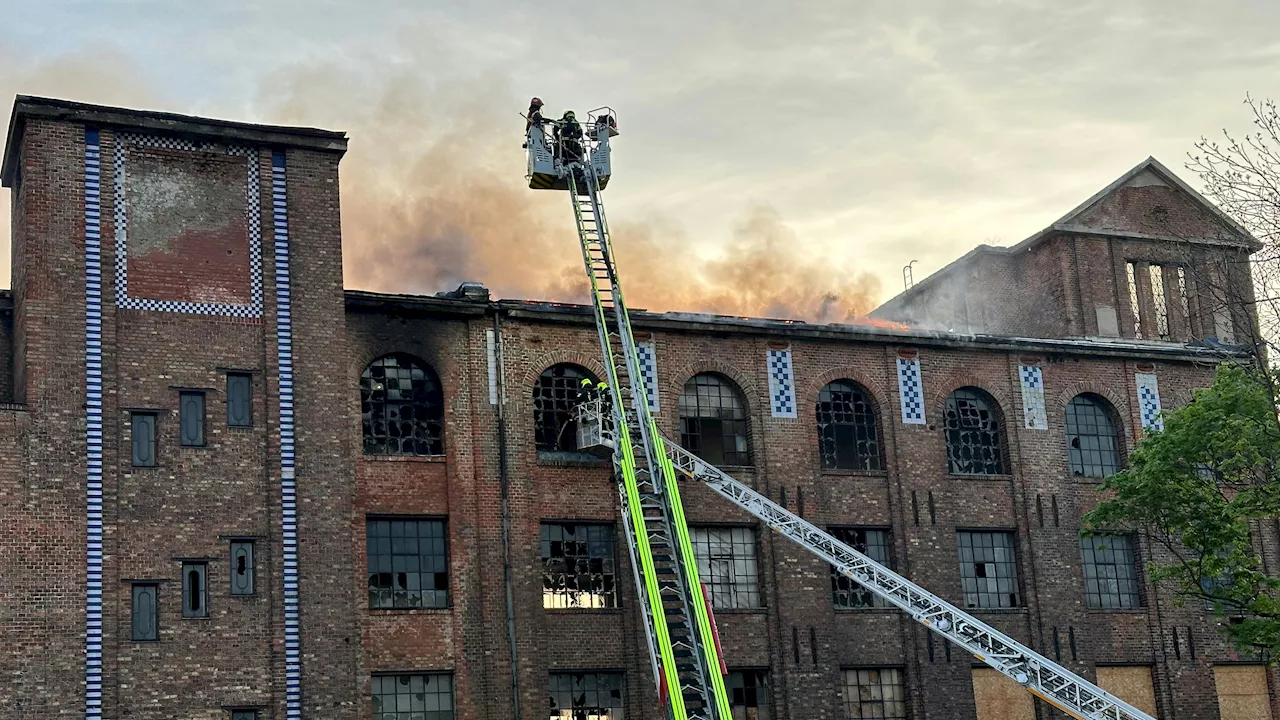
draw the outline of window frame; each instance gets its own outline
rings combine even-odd
[[[590,670],[574,671],[556,670],[548,673],[547,691],[549,695],[551,712],[548,716],[550,720],[579,717],[578,711],[583,711],[581,717],[604,718],[611,720],[625,720],[627,695],[627,677],[625,672],[613,670]],[[572,699],[577,688],[573,681],[573,676],[583,676],[581,692],[585,699],[587,691],[597,693],[597,701],[603,693],[618,692],[617,705],[606,705],[598,703],[591,705],[585,703],[581,706],[575,707]],[[568,707],[561,707],[558,702],[557,693],[569,693],[570,701]],[[599,688],[601,678],[616,679],[616,687]],[[555,683],[557,678],[570,677],[570,684],[564,687],[558,687]],[[586,679],[590,675],[594,680],[595,688],[588,691]],[[588,709],[611,711],[606,714],[601,713],[585,714]]]
[[[446,712],[438,709],[434,711],[425,710],[427,678],[448,679],[447,693],[435,692],[428,693],[436,698],[448,696],[450,706],[447,712],[451,718],[456,718],[457,712],[455,673],[451,671],[416,671],[412,672],[381,672],[372,674],[370,691],[372,720],[397,720],[400,716],[400,710],[383,710],[376,706],[383,701],[387,694],[379,692],[386,679],[392,679],[394,688],[398,689],[401,685],[400,678],[407,678],[410,691],[403,694],[413,697],[413,678],[418,677],[423,678],[424,713],[439,713]],[[394,691],[390,697],[397,698],[402,694]],[[416,712],[411,709],[404,714]]]
[[[698,524],[689,527],[691,544],[699,570],[699,578],[711,600],[712,608],[717,611],[759,611],[766,607],[760,567],[759,534],[755,525],[725,524]],[[712,541],[700,539],[701,534],[716,531],[729,531],[730,556],[726,558],[709,555]],[[738,557],[736,551],[737,547],[750,547],[751,556],[748,568],[751,572],[741,576],[748,587],[744,590],[737,589],[738,582],[737,563],[747,559]],[[712,561],[728,562],[731,569],[728,580],[718,580],[712,570]],[[751,542],[747,543],[733,537],[734,533],[749,532]],[[731,605],[717,604],[717,598],[729,597]],[[741,592],[747,595],[746,604],[739,604],[737,598]],[[705,546],[708,555],[703,555],[698,551]],[[724,541],[718,541],[722,547]]]
[[[998,528],[957,528],[956,533],[957,560],[959,564],[960,586],[962,597],[961,608],[986,611],[997,610],[1014,610],[1024,607],[1026,600],[1022,587],[1022,580],[1019,564],[1018,539],[1016,531]],[[995,558],[989,563],[984,561],[983,565],[989,564],[996,565],[994,576],[978,575],[975,557],[971,557],[966,563],[974,568],[974,574],[971,578],[966,575],[965,544],[961,541],[962,536],[968,536],[971,540],[977,536],[1006,537],[1009,541],[1006,549],[1011,556],[1009,560],[1002,562]],[[1000,593],[999,580],[1011,578],[1002,577],[1000,569],[1001,564],[1012,569],[1013,604],[1005,604],[1007,593]],[[984,580],[994,580],[998,586],[994,592],[981,589]],[[995,606],[983,604],[982,597],[992,595],[998,598],[998,602]],[[966,585],[966,580],[974,580],[974,590],[972,596],[978,598],[976,603],[970,603],[971,594]],[[977,549],[987,549],[987,546],[977,546],[970,542],[968,549],[971,556],[976,556]],[[994,542],[989,546],[995,556],[997,549]]]
[[[571,362],[559,362],[544,368],[534,380],[530,395],[533,418],[533,434],[535,451],[540,459],[567,456],[598,461],[599,459],[577,448],[577,421],[574,414],[582,379],[589,379],[593,388],[600,382],[594,373],[582,366]],[[554,442],[547,443],[548,431],[546,422],[549,417],[555,422]],[[575,373],[571,378],[569,372]]]
[[[201,390],[181,390],[179,394],[179,446],[186,448],[198,448],[206,446],[206,392]],[[195,403],[198,407],[197,415],[188,415],[188,402]],[[188,431],[195,429],[194,437],[188,438]]]
[[[453,576],[448,516],[392,515],[366,515],[366,573],[367,609],[382,611],[443,610],[452,609]],[[409,593],[415,591],[408,588],[408,570],[400,571],[395,570],[397,557],[416,557],[407,553],[395,553],[395,543],[394,526],[395,522],[424,523],[439,523],[443,548],[440,555],[443,559],[445,589],[417,587],[421,602],[417,606],[410,604],[396,605],[397,593],[395,575],[404,572],[406,585],[403,591],[407,599]],[[375,587],[371,584],[374,574],[370,565],[374,556],[371,539],[383,537],[371,535],[373,523],[388,522],[387,546],[392,549],[387,555],[392,569],[387,573],[378,572],[377,575],[392,575],[390,588]],[[420,550],[416,556],[419,567],[417,571],[420,587],[428,576],[434,586],[439,580],[440,572],[423,570],[421,566],[424,559],[437,556],[422,554]],[[375,590],[380,593],[384,590],[390,590],[391,605],[376,604],[373,596]],[[434,593],[444,592],[444,599],[442,604],[426,604],[427,593]],[[429,535],[424,537],[419,528],[413,538],[417,541],[438,539]]]
[[[1002,407],[993,395],[978,386],[963,386],[954,389],[947,396],[944,402],[942,426],[947,462],[948,475],[960,477],[1004,477],[1012,474],[1007,428]],[[956,451],[959,446],[952,441],[973,433],[978,433],[995,438],[996,446],[985,443],[971,443],[967,446],[990,452],[994,448],[995,459],[980,460],[959,458]],[[978,414],[985,410],[990,421],[994,423],[994,430],[981,427],[965,427],[964,422],[965,410],[958,405],[961,400],[972,405],[975,401],[986,407],[977,409]],[[982,472],[967,471],[961,468],[960,463],[982,465]],[[953,411],[955,415],[955,428],[952,419]],[[989,471],[995,463],[995,472]]]
[[[867,389],[853,380],[842,378],[828,383],[820,389],[815,408],[820,466],[823,471],[847,471],[877,473],[885,473],[883,434],[880,425],[880,415],[878,406]],[[837,427],[852,428],[852,460],[843,466]],[[847,404],[850,409],[841,411],[852,418],[849,422],[836,421],[837,413],[833,408],[838,404]],[[847,400],[837,400],[834,396],[837,391],[852,396]],[[871,449],[867,452],[859,452],[859,447],[865,444]],[[870,438],[860,437],[860,431],[869,431]],[[824,422],[824,406],[831,419]],[[830,438],[826,433],[827,427],[833,430]],[[846,386],[837,390],[836,385]]]
[[[1125,460],[1124,445],[1119,417],[1112,404],[1104,397],[1096,393],[1083,392],[1075,395],[1069,400],[1063,410],[1065,447],[1068,467],[1072,477],[1083,478],[1103,479],[1123,469]],[[1114,456],[1114,470],[1107,474],[1105,464],[1101,458],[1109,451],[1105,448],[1089,449],[1089,452],[1097,453],[1100,459],[1096,466],[1102,474],[1092,474],[1088,471],[1096,465],[1084,461],[1085,447],[1073,447],[1073,440],[1079,438],[1109,438],[1113,445],[1110,451]],[[1085,402],[1110,424],[1111,434],[1072,432],[1073,426],[1077,431],[1081,429],[1079,411],[1072,409],[1083,407]],[[1080,456],[1077,470],[1076,454]],[[1098,423],[1090,423],[1095,430]]]
[[[1079,538],[1083,584],[1086,606],[1089,610],[1108,612],[1118,612],[1142,609],[1145,605],[1139,551],[1136,535],[1117,533],[1094,535]],[[1100,564],[1096,560],[1099,550],[1095,541],[1104,539],[1108,541],[1123,540],[1127,545],[1128,560],[1126,564],[1114,562]],[[1128,579],[1132,585],[1131,591],[1127,591],[1120,587],[1123,578],[1118,577],[1122,568],[1127,568],[1130,575]],[[1114,567],[1117,577],[1103,578],[1097,574],[1098,567]],[[1116,584],[1116,593],[1104,593],[1102,589],[1102,581],[1110,581]],[[1094,581],[1098,589],[1096,593],[1090,591],[1090,567],[1094,568]],[[1109,607],[1104,603],[1104,599],[1112,596],[1118,598],[1118,604]],[[1125,604],[1125,597],[1131,598],[1129,606]],[[1106,551],[1114,554],[1116,550],[1109,547]],[[1089,562],[1092,555],[1094,562]]]
[[[909,693],[905,667],[898,665],[887,665],[883,666],[850,666],[841,668],[841,703],[844,717],[851,720],[858,717],[875,717],[887,720],[906,720],[910,718]],[[865,685],[860,682],[850,682],[850,677],[859,678],[859,673],[882,673],[889,672],[896,681],[886,685],[881,676],[876,679],[874,687],[880,690],[880,697],[862,700],[860,689]],[[899,699],[886,701],[883,695],[885,687],[896,687]],[[867,702],[872,703],[878,702],[879,712],[868,715],[865,711]],[[890,714],[886,705],[889,701],[898,706],[893,710],[900,710],[900,714]],[[857,713],[851,712],[856,701]]]
[[[359,380],[362,426],[362,449],[364,457],[439,457],[446,454],[445,394],[440,376],[431,365],[414,355],[403,352],[390,352],[372,359],[362,370]],[[396,383],[408,379],[410,400],[389,399],[387,369],[409,372],[409,378],[395,377]],[[410,425],[411,434],[393,436],[390,429],[393,422]],[[414,371],[421,371],[423,385],[421,398],[416,397]],[[373,377],[375,366],[382,369],[381,388],[373,387],[378,380]],[[411,409],[413,417],[406,421],[400,416],[406,408]],[[374,433],[378,422],[382,423],[385,433]],[[411,451],[404,451],[405,442],[410,443]],[[386,361],[395,361],[394,369],[387,365]],[[426,447],[426,452],[417,452],[420,445]],[[392,407],[396,413],[396,420],[391,418]],[[404,389],[398,386],[395,393],[403,393]],[[382,416],[374,417],[379,407]],[[420,408],[424,417],[418,418]],[[394,440],[396,450],[390,449]],[[419,430],[426,434],[419,438]]]
[[[613,523],[600,521],[566,521],[544,520],[539,523],[539,556],[542,561],[543,593],[543,610],[608,610],[621,608],[619,588],[620,570],[617,555],[616,527]],[[591,553],[592,545],[607,537],[609,556],[600,560],[607,561],[609,571],[602,569],[598,573],[590,569],[586,573],[570,571],[566,561],[570,556],[563,552],[559,559],[565,564],[562,570],[549,572],[548,567],[556,558],[550,554],[553,545],[557,540],[549,535],[548,531],[555,528],[563,529],[570,528],[586,533],[583,540],[573,540],[586,545],[587,551],[585,555],[574,555],[578,562],[585,560],[590,568],[598,557]],[[593,589],[585,592],[593,604],[575,604],[572,598],[574,594],[568,587],[570,576],[580,577],[585,574],[590,576]],[[565,576],[564,588],[558,591],[547,587],[548,577],[552,572]],[[612,577],[612,589],[597,594],[594,589],[595,575],[600,575],[601,584]],[[548,604],[553,598],[564,598],[564,605]],[[591,538],[592,529],[602,530],[601,537]],[[562,536],[557,542],[563,543],[570,541]],[[595,597],[600,597],[602,604],[594,604]],[[577,590],[579,596],[584,594],[583,590]]]
[[[891,527],[883,526],[852,526],[836,525],[827,527],[827,532],[840,541],[892,570],[893,566],[893,535]],[[849,611],[887,609],[892,607],[889,603],[878,595],[862,589],[851,579],[838,572],[835,567],[830,565],[832,578],[832,606],[838,611]],[[885,548],[883,561],[870,551],[871,545],[869,536],[862,543],[848,541],[841,535],[848,533],[882,533],[884,542],[875,546]],[[841,604],[839,598],[841,593],[847,593],[851,601],[856,596],[865,596],[871,598],[868,604]],[[842,584],[849,587],[841,588]]]
[[[256,560],[255,556],[256,550],[254,539],[232,539],[229,544],[229,595],[233,597],[251,597],[256,595]],[[247,549],[246,560],[247,588],[241,589],[237,588],[236,578],[239,573],[237,566],[237,548],[243,548]]]
[[[131,602],[130,615],[131,627],[130,638],[131,642],[159,642],[160,625],[159,620],[159,593],[160,583],[156,581],[139,581],[130,583],[131,589]],[[150,588],[152,601],[150,610],[152,631],[149,636],[139,637],[138,628],[138,612],[139,590],[143,588]]]
[[[747,720],[747,709],[754,708],[758,709],[754,720],[770,720],[774,719],[773,706],[772,687],[769,669],[762,667],[750,667],[746,668],[731,668],[724,678],[724,683],[733,720]],[[756,700],[754,705],[746,704],[748,691],[746,680],[748,674],[754,676]],[[743,694],[742,703],[735,703],[734,692],[740,688]],[[743,677],[743,685],[739,688],[734,686],[734,675]],[[744,710],[739,713],[739,708]]]
[[[718,467],[754,467],[754,457],[751,407],[746,394],[738,383],[723,373],[712,371],[705,371],[694,374],[685,381],[678,399],[678,415],[682,447],[707,462]],[[706,457],[707,449],[703,440],[707,437],[715,437],[701,427],[705,421],[713,421],[719,425],[719,444],[721,455],[720,459]],[[709,405],[704,409],[717,412],[716,416],[702,415],[704,394],[710,399],[711,393],[700,393],[698,387],[716,387],[714,396],[718,401],[716,405]],[[726,434],[725,427],[739,424],[743,432]],[[722,417],[726,409],[732,414],[740,410],[741,417]],[[726,397],[738,406],[726,408],[724,402]],[[737,449],[737,438],[742,438],[743,449]],[[690,402],[694,412],[699,414],[693,415],[688,413]],[[715,383],[699,383],[700,380],[709,380]],[[731,443],[735,449],[728,449]]]
[[[184,561],[181,566],[182,604],[182,615],[184,619],[200,619],[209,617],[208,565],[207,561]],[[192,574],[198,577],[199,588],[192,589]]]
[[[158,437],[159,413],[152,410],[129,411],[130,421],[131,467],[138,468],[149,468],[158,466]],[[140,422],[144,426],[149,426],[150,437],[150,463],[140,459],[138,451],[137,433]]]
[[[248,428],[253,427],[253,374],[246,372],[226,372],[226,423],[228,428]],[[243,381],[245,386],[244,409],[244,422],[236,422],[234,407],[236,403],[236,392],[233,388],[233,381]]]

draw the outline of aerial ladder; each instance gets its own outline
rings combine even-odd
[[[576,430],[579,449],[611,457],[617,479],[622,515],[657,692],[664,700],[668,720],[731,720],[722,662],[708,599],[701,583],[676,478],[697,481],[829,564],[837,571],[1055,707],[1081,720],[1150,720],[1154,718],[880,564],[663,436],[653,417],[610,240],[601,194],[611,175],[610,140],[617,135],[616,114],[606,106],[589,113],[581,143],[551,142],[543,127],[559,120],[530,125],[526,136],[529,187],[569,191],[584,264],[591,288],[593,310],[609,392],[579,405]]]

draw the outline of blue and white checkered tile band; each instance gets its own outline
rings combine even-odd
[[[636,343],[637,354],[641,376],[647,396],[650,412],[656,414],[659,410],[659,393],[657,385],[656,354],[654,343],[650,340]]]
[[[768,378],[771,413],[772,417],[797,418],[797,403],[794,384],[791,347],[783,349],[768,348]]]
[[[120,308],[208,315],[257,318],[262,316],[263,300],[263,281],[261,239],[261,218],[258,155],[256,148],[204,144],[198,145],[183,139],[162,136],[119,133],[115,137],[114,172],[114,218],[116,250],[115,265],[116,304]],[[126,152],[128,144],[191,151],[216,152],[246,157],[247,169],[246,194],[248,213],[251,301],[249,305],[186,302],[129,297],[127,281],[127,239]]]
[[[897,358],[897,372],[902,422],[906,424],[918,424],[922,425],[926,423],[923,394],[922,376],[918,358],[901,358]]]
[[[102,311],[100,135],[97,129],[85,129],[84,211],[85,215],[86,384],[86,424],[87,458],[86,497],[87,502],[86,567],[86,613],[85,718],[102,718],[103,570],[103,420],[102,353]]]
[[[1159,392],[1157,375],[1148,373],[1135,373],[1135,382],[1137,391],[1141,425],[1144,430],[1163,430],[1163,421],[1161,415],[1161,402]]]
[[[295,468],[294,383],[293,373],[289,247],[285,156],[284,152],[272,152],[272,187],[276,306],[276,324],[279,382],[283,557],[285,645],[286,717],[292,720],[302,717],[300,644],[297,506]]]
[[[1043,430],[1048,430],[1042,367],[1033,365],[1019,365],[1019,376],[1024,414],[1024,427],[1028,429]]]

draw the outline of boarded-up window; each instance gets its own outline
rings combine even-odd
[[[1221,665],[1213,667],[1221,720],[1269,720],[1273,717],[1270,708],[1267,679],[1265,667],[1261,665]]]
[[[154,641],[158,639],[158,605],[157,601],[158,589],[157,584],[133,584],[132,591],[131,637],[135,641]]]
[[[132,465],[136,467],[151,467],[156,465],[156,415],[152,413],[142,413],[136,412],[131,414],[131,443]]]
[[[182,446],[204,446],[204,416],[205,396],[203,392],[181,392],[180,397],[180,441]]]
[[[1015,682],[993,669],[987,668],[975,668],[972,672],[972,679],[977,720],[1036,720],[1033,696]]]
[[[1097,671],[1097,682],[1100,687],[1150,715],[1156,718],[1157,712],[1151,670],[1150,666],[1098,666]]]
[[[247,427],[252,425],[251,408],[252,379],[251,375],[242,373],[232,373],[227,375],[227,425],[233,427]]]

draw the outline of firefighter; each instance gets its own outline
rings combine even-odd
[[[529,132],[532,127],[536,127],[540,128],[546,121],[542,114],[543,101],[536,96],[531,99],[526,119],[526,140],[522,147],[527,149],[528,145],[527,139]]]
[[[576,120],[576,114],[569,109],[564,114],[555,128],[554,137],[560,149],[562,159],[566,162],[575,162],[581,160],[583,153],[582,139],[583,135],[581,127]]]
[[[594,399],[594,389],[590,378],[583,378],[579,386],[577,393],[577,402],[580,404],[588,402]]]

